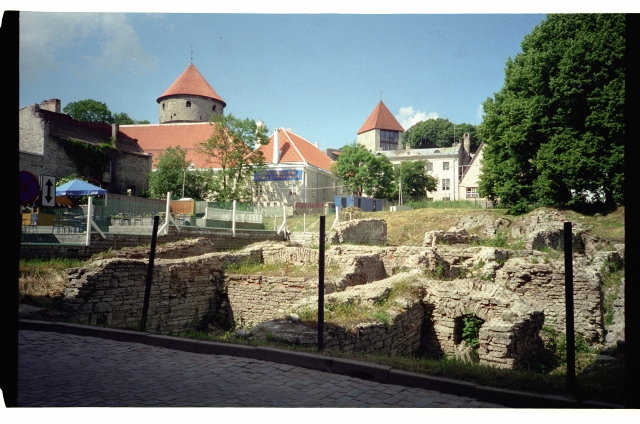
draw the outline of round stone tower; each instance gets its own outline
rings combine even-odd
[[[200,73],[192,63],[157,100],[159,104],[159,120],[160,124],[170,123],[191,122],[208,122],[213,114],[222,115],[226,104]]]

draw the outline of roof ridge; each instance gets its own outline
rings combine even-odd
[[[290,143],[294,148],[298,154],[299,156],[305,164],[308,164],[308,160],[302,154],[291,138],[288,134],[288,130],[287,132],[283,127],[279,128],[282,129],[285,133],[286,136]]]

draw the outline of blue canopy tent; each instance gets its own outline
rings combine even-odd
[[[107,194],[107,190],[96,186],[84,181],[77,179],[75,179],[60,186],[56,188],[56,196],[88,196],[105,195]]]
[[[90,242],[90,230],[92,226],[98,231],[103,238],[105,238],[103,233],[93,221],[92,216],[92,196],[103,195],[107,196],[107,190],[78,179],[75,179],[56,188],[56,196],[89,196],[89,201],[87,213],[87,232],[86,245],[88,246]]]

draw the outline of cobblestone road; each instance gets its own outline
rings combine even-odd
[[[449,408],[502,407],[497,405],[434,391],[385,384],[270,362],[222,355],[204,355],[138,344],[49,332],[21,330],[19,334],[18,406],[35,407],[97,407],[102,406],[119,407],[132,406],[283,407],[426,407]]]

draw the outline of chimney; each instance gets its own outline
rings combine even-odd
[[[463,138],[463,142],[464,148],[466,155],[467,158],[470,158],[470,144],[471,142],[469,133],[464,133]]]
[[[61,101],[58,99],[48,99],[50,100],[45,100],[40,103],[40,109],[51,111],[56,113],[60,113],[61,111]]]
[[[274,133],[274,143],[273,158],[272,163],[276,166],[279,162],[280,147],[279,138],[279,130],[275,128]]]
[[[112,136],[113,140],[117,140],[117,136],[119,129],[119,125],[116,123],[114,123],[111,125],[112,129]]]

